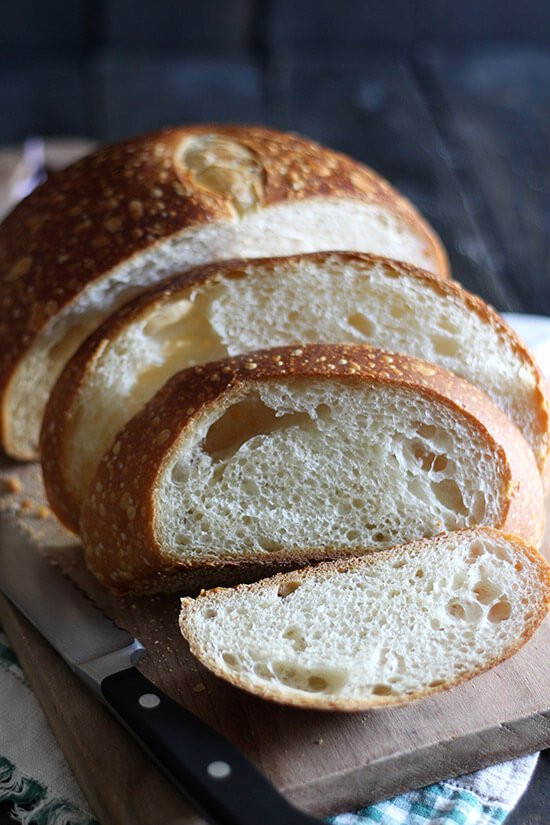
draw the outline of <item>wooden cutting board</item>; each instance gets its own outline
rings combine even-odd
[[[103,610],[143,642],[148,650],[140,669],[164,691],[214,727],[241,749],[293,803],[314,814],[323,815],[356,809],[368,803],[442,779],[550,746],[550,623],[548,619],[528,645],[508,661],[449,692],[399,708],[359,713],[327,713],[290,709],[258,700],[217,679],[193,659],[177,628],[178,599],[172,596],[115,600],[88,574],[76,538],[63,530],[45,508],[39,468],[35,465],[22,466],[0,461],[0,486],[8,487],[1,497],[2,518],[15,519],[41,552],[48,556]],[[5,600],[0,600],[0,618],[80,784],[101,825],[189,825],[202,822],[127,735],[77,679],[44,640]],[[548,557],[550,541],[547,535],[544,546]]]

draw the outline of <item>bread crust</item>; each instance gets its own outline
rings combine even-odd
[[[210,133],[235,142],[248,153],[257,170],[251,184],[258,208],[301,200],[351,198],[389,208],[422,238],[440,276],[449,277],[447,256],[437,236],[408,201],[371,170],[345,156],[300,137],[259,127],[203,125],[167,130],[104,147],[52,176],[14,209],[0,225],[0,300],[5,320],[0,323],[0,393],[4,395],[21,359],[60,312],[75,302],[86,287],[98,282],[134,257],[168,238],[207,223],[236,220],[235,200],[217,187],[198,184],[192,171],[180,161],[180,151],[191,138]],[[5,406],[2,401],[2,442],[11,452]]]
[[[430,273],[408,264],[364,253],[340,252],[320,252],[284,257],[224,261],[190,269],[164,283],[157,285],[124,306],[110,317],[84,342],[60,376],[51,394],[45,414],[41,436],[40,451],[47,494],[53,510],[66,527],[77,533],[81,500],[72,489],[67,476],[69,441],[78,399],[106,348],[122,333],[134,323],[171,297],[183,295],[194,288],[230,277],[243,277],[260,265],[273,279],[286,264],[291,266],[303,259],[321,264],[336,259],[344,265],[351,263],[382,266],[386,274],[398,278],[404,276],[414,277],[445,297],[460,302],[485,322],[501,337],[507,339],[523,364],[533,377],[537,424],[541,439],[541,451],[536,457],[541,472],[547,460],[549,445],[549,415],[544,391],[545,380],[526,346],[502,318],[480,298],[469,293],[456,282],[444,281]]]
[[[223,668],[205,654],[200,639],[190,631],[188,616],[196,599],[182,598],[179,622],[180,629],[194,656],[213,673],[239,688],[263,698],[291,706],[320,710],[341,711],[355,711],[392,706],[401,706],[409,703],[455,687],[479,674],[492,668],[509,658],[523,646],[534,634],[550,610],[550,567],[538,552],[516,536],[504,534],[491,528],[481,527],[455,531],[464,535],[496,537],[509,541],[520,556],[525,556],[537,565],[540,577],[541,601],[521,636],[498,657],[493,658],[481,666],[444,683],[409,694],[398,696],[375,696],[365,700],[357,699],[331,699],[318,694],[292,694],[282,697],[282,691],[270,690],[268,682],[263,690],[228,668]],[[320,562],[314,566],[274,576],[255,583],[238,585],[234,588],[218,588],[210,591],[202,590],[197,599],[208,598],[211,603],[222,602],[232,590],[256,592],[275,583],[279,586],[288,581],[330,578],[332,574],[343,569],[354,569],[370,566],[383,555],[390,556],[406,548],[410,552],[415,552],[427,541],[443,545],[449,534],[443,533],[431,539],[418,540],[362,556],[339,561]]]
[[[365,345],[311,345],[273,348],[188,369],[173,376],[140,413],[128,422],[102,460],[82,510],[80,527],[88,565],[97,577],[115,592],[156,592],[170,581],[171,575],[200,567],[212,568],[217,565],[183,563],[164,554],[156,538],[155,493],[164,469],[179,446],[205,414],[233,395],[237,397],[244,387],[287,378],[327,378],[349,382],[405,388],[457,413],[482,435],[502,465],[503,522],[492,526],[517,534],[538,547],[544,528],[544,512],[541,480],[531,450],[518,430],[484,393],[451,373],[419,359],[382,351]],[[327,557],[328,553],[270,552],[269,564],[297,564]],[[264,558],[251,556],[244,562],[234,562],[239,567],[261,564]],[[348,555],[357,554],[357,549],[350,548]],[[346,555],[339,550],[335,555]]]

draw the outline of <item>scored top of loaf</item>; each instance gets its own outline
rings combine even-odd
[[[387,206],[424,237],[441,275],[448,275],[448,263],[438,239],[409,202],[374,172],[345,156],[300,137],[259,127],[205,125],[167,130],[104,147],[51,177],[13,210],[0,226],[0,297],[4,318],[0,323],[0,387],[4,387],[16,362],[53,317],[78,296],[85,286],[143,250],[180,231],[209,222],[235,219],[241,214],[273,204],[316,198],[352,198]]]
[[[336,380],[399,386],[419,393],[470,420],[471,424],[487,438],[488,447],[501,457],[507,475],[503,479],[504,507],[501,527],[538,545],[544,524],[541,480],[532,453],[520,432],[483,392],[449,372],[417,358],[382,351],[366,345],[309,344],[297,347],[278,347],[186,369],[175,375],[123,429],[101,462],[82,511],[81,530],[89,566],[109,587],[124,589],[123,578],[134,580],[132,589],[139,589],[139,579],[158,579],[151,588],[158,591],[160,580],[181,568],[181,564],[164,558],[155,536],[154,492],[165,465],[196,419],[221,401],[227,394],[257,382],[328,376]],[[108,555],[101,551],[108,547]]]

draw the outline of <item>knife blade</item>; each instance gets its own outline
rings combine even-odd
[[[57,651],[69,666],[92,690],[204,817],[215,825],[319,825],[319,821],[293,807],[255,767],[232,745],[208,725],[172,700],[147,679],[135,667],[146,652],[144,646],[126,631],[116,626],[82,593],[36,550],[26,535],[4,516],[0,516],[0,590],[30,621]]]

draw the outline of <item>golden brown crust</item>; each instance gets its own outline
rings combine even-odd
[[[140,413],[127,424],[101,462],[82,511],[81,533],[90,569],[109,587],[118,591],[147,588],[146,579],[155,587],[155,577],[198,565],[180,563],[166,557],[156,539],[154,497],[156,485],[173,453],[202,416],[229,396],[239,394],[245,386],[281,379],[324,377],[336,380],[394,386],[407,389],[447,408],[459,415],[486,438],[488,448],[497,456],[502,467],[503,514],[501,523],[494,526],[516,534],[538,546],[545,525],[541,482],[531,450],[517,429],[484,393],[449,372],[416,358],[384,352],[367,346],[309,344],[297,347],[279,347],[187,369],[173,376]],[[281,553],[270,553],[270,562],[285,564],[294,560],[315,561],[315,554]],[[250,556],[249,563],[255,564],[262,559]]]
[[[387,274],[396,276],[407,275],[423,281],[431,288],[464,304],[492,327],[501,336],[507,339],[534,378],[538,426],[543,446],[539,455],[539,468],[543,466],[548,450],[548,415],[543,388],[544,380],[529,351],[514,332],[496,312],[479,298],[465,291],[460,285],[450,281],[442,281],[434,275],[407,264],[362,253],[334,252],[322,252],[278,258],[267,258],[221,262],[193,268],[175,277],[166,283],[157,285],[127,304],[103,323],[99,329],[82,345],[60,377],[51,395],[45,416],[41,440],[41,455],[48,496],[58,517],[70,529],[77,531],[80,502],[76,500],[64,478],[64,468],[67,462],[65,449],[75,404],[81,389],[107,345],[130,325],[159,304],[170,298],[202,284],[219,280],[235,273],[245,275],[259,265],[276,278],[278,266],[304,259],[320,262],[336,257],[343,262],[349,261],[383,265]]]
[[[510,542],[520,557],[524,555],[537,565],[540,579],[541,601],[521,636],[498,657],[493,658],[481,666],[444,683],[409,694],[398,696],[378,696],[365,699],[330,699],[319,694],[292,694],[281,697],[281,692],[271,689],[267,683],[264,689],[250,685],[249,681],[235,672],[220,666],[206,655],[200,641],[189,632],[186,611],[191,608],[196,599],[186,598],[181,599],[180,629],[194,656],[219,677],[246,691],[266,699],[292,706],[321,710],[344,711],[356,711],[391,706],[400,706],[454,687],[499,664],[512,656],[532,637],[550,610],[550,567],[538,552],[516,536],[504,534],[491,528],[481,528],[458,530],[457,532],[475,537],[480,534],[502,538]],[[234,588],[219,588],[209,591],[201,591],[197,598],[207,598],[212,602],[222,602],[233,590],[256,592],[274,584],[280,585],[287,581],[328,578],[343,567],[348,570],[369,566],[379,560],[382,555],[392,555],[406,548],[408,552],[416,552],[426,540],[417,540],[406,544],[347,560],[322,562],[314,566],[276,575],[255,583],[238,585]],[[435,543],[445,543],[448,534],[443,533],[428,541]]]
[[[236,218],[236,200],[179,162],[190,141],[208,133],[218,135],[245,151],[251,170],[251,195],[259,207],[311,198],[351,198],[382,205],[399,214],[423,239],[439,275],[449,277],[448,261],[438,238],[410,203],[374,172],[347,157],[298,136],[258,127],[206,125],[168,130],[102,148],[51,177],[13,210],[0,226],[0,304],[4,321],[0,322],[0,392],[4,392],[18,362],[54,316],[76,299],[83,289],[135,255],[173,235],[200,224]]]
[[[77,533],[81,501],[74,495],[65,476],[68,444],[75,408],[80,392],[106,347],[133,323],[172,297],[182,295],[194,287],[236,275],[245,276],[259,266],[276,279],[280,267],[302,260],[310,260],[320,263],[336,258],[344,264],[349,262],[383,266],[387,274],[398,278],[404,275],[423,281],[427,287],[464,305],[494,329],[499,336],[507,339],[533,377],[537,424],[542,446],[536,460],[541,471],[548,455],[549,437],[549,420],[544,391],[544,379],[529,351],[516,334],[497,313],[480,298],[469,293],[455,282],[442,280],[436,276],[411,265],[364,253],[338,252],[320,252],[291,256],[218,262],[190,269],[164,283],[157,285],[124,306],[109,318],[90,336],[73,357],[58,380],[53,390],[45,413],[41,439],[41,457],[47,494],[54,511],[65,526]]]

